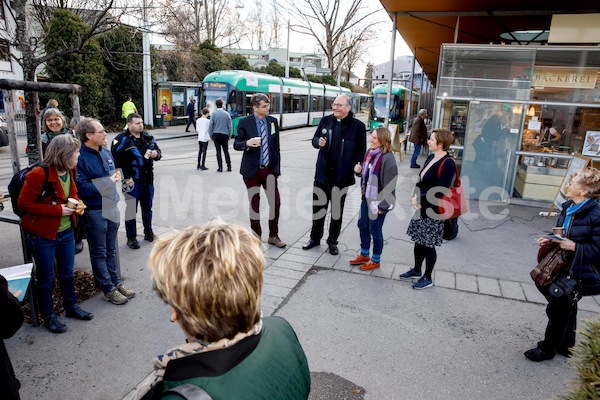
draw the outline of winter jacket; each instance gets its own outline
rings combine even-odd
[[[351,111],[347,117],[338,122],[333,115],[325,116],[321,121],[313,137],[312,142],[313,147],[319,150],[316,166],[315,177],[315,181],[323,185],[337,186],[339,188],[344,188],[353,185],[355,181],[354,167],[357,163],[361,163],[366,151],[366,127],[362,122],[354,118]],[[340,143],[340,147],[337,151],[337,160],[336,165],[329,165],[332,161],[330,156],[332,143],[332,134],[336,129],[340,129],[341,134]],[[319,140],[322,136],[324,131],[328,139],[326,145],[322,148],[319,147]],[[328,169],[335,171],[335,177],[333,182],[328,182]],[[333,124],[342,124],[337,127]]]
[[[89,147],[84,144],[81,147],[77,167],[77,174],[75,180],[79,195],[90,210],[97,210],[102,209],[102,198],[105,197],[116,202],[119,200],[119,195],[116,190],[115,185],[109,178],[115,171],[115,164],[111,152],[104,147],[100,147],[100,151]]]
[[[152,135],[145,131],[141,132],[140,138],[135,138],[127,128],[113,140],[111,150],[116,166],[122,169],[124,179],[133,178],[134,182],[145,184],[153,184],[154,175],[153,174],[153,167],[154,161],[160,160],[162,156],[161,150]],[[158,151],[158,156],[153,159],[149,158],[147,159],[143,157],[147,149]]]
[[[19,209],[25,213],[21,221],[21,225],[26,232],[49,240],[55,240],[59,228],[62,215],[62,204],[66,204],[67,199],[60,183],[57,171],[54,166],[48,165],[48,182],[53,188],[55,193],[39,199],[38,198],[42,193],[42,188],[45,177],[45,172],[42,166],[35,168],[28,173],[18,200]],[[74,178],[76,171],[70,171],[70,194],[67,196],[79,200],[75,183]],[[76,216],[73,212],[71,219],[73,226],[76,226]]]
[[[572,275],[576,280],[580,281],[582,295],[596,295],[600,293],[600,205],[596,199],[590,199],[587,203],[582,206],[572,217],[570,225],[567,230],[566,236],[576,243],[575,251],[573,256]],[[562,226],[566,215],[566,210],[573,203],[571,200],[563,203],[563,209],[558,221],[557,226]]]
[[[294,331],[287,321],[279,317],[265,317],[263,321],[263,328],[260,334],[248,337],[231,347],[191,355],[169,361],[163,379],[153,390],[152,399],[181,399],[177,394],[160,395],[165,391],[179,385],[190,383],[202,388],[215,400],[245,399],[262,400],[307,400],[310,390],[310,375],[306,357]]]
[[[421,145],[423,146],[427,144],[427,128],[425,123],[425,119],[419,116],[417,116],[413,122],[410,132],[409,141],[417,145]]]

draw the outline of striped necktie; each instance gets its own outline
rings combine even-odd
[[[262,162],[266,167],[269,163],[269,157],[268,138],[265,125],[265,119],[263,119],[259,121],[260,125],[261,143]]]

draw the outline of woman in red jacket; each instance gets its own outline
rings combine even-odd
[[[54,333],[62,333],[67,331],[67,327],[53,312],[52,288],[54,281],[54,266],[56,257],[63,302],[67,317],[90,321],[94,315],[81,309],[77,304],[73,272],[75,248],[73,229],[76,223],[75,213],[84,210],[81,201],[75,210],[66,206],[68,197],[79,200],[74,180],[74,169],[79,158],[80,141],[70,135],[59,135],[51,141],[45,153],[44,161],[48,167],[38,167],[29,172],[18,200],[19,208],[25,213],[21,222],[23,229],[28,233],[36,265],[38,302],[46,328]]]

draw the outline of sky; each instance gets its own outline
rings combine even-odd
[[[391,51],[391,35],[392,23],[391,19],[386,13],[379,0],[363,0],[368,12],[373,11],[377,11],[373,18],[383,22],[377,26],[378,32],[378,37],[368,54],[359,63],[353,72],[357,76],[362,77],[365,71],[367,62],[371,62],[375,65],[390,61]],[[316,41],[307,36],[292,31],[290,35],[290,51],[311,53],[316,52]],[[402,55],[411,55],[412,53],[400,35],[396,31],[395,57]],[[244,7],[235,9],[242,15],[253,10],[256,4],[253,0],[233,0],[240,5],[244,5]],[[152,42],[156,44],[166,42],[160,36],[154,35]],[[269,4],[272,0],[262,0],[263,5]]]

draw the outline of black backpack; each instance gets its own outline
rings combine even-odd
[[[8,191],[10,195],[13,211],[18,217],[23,217],[25,214],[18,209],[18,200],[25,182],[26,176],[28,173],[39,166],[42,167],[45,173],[45,179],[42,187],[42,191],[38,197],[38,200],[48,195],[54,195],[55,193],[53,186],[48,181],[48,167],[46,164],[37,162],[27,167],[14,174],[8,186]]]

